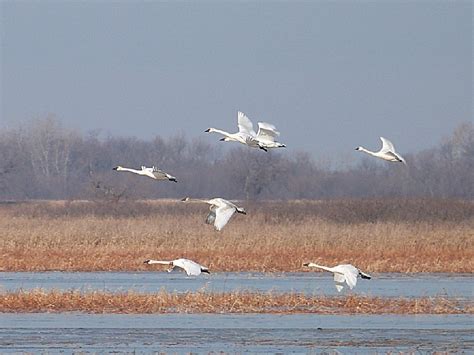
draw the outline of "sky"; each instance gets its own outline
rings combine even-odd
[[[473,121],[473,6],[471,1],[212,1],[159,2],[155,1],[4,1],[0,1],[0,127],[13,127],[21,122],[54,114],[65,126],[86,133],[97,129],[105,135],[133,136],[144,139],[184,134],[191,139],[200,137],[211,144],[225,144],[218,141],[219,136],[203,133],[206,128],[213,127],[232,132],[237,131],[237,110],[245,112],[253,122],[264,121],[275,124],[281,133],[279,140],[295,151],[306,151],[317,157],[337,157],[352,156],[357,145],[376,150],[380,146],[379,135],[391,139],[399,152],[414,152],[433,147],[452,132],[462,122]]]

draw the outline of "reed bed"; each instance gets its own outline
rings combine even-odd
[[[220,233],[204,223],[208,207],[167,200],[110,202],[102,201],[67,201],[0,204],[0,270],[7,271],[118,271],[163,270],[157,266],[144,265],[143,261],[149,258],[160,259],[189,258],[207,266],[213,271],[303,271],[302,263],[310,261],[331,265],[342,263],[351,263],[369,272],[474,272],[474,203],[467,201],[429,200],[343,200],[333,201],[241,202],[249,214],[234,216]]]
[[[439,297],[407,298],[386,298],[351,295],[338,297],[316,296],[310,296],[298,293],[281,294],[244,292],[218,293],[199,292],[179,294],[163,291],[153,294],[142,294],[133,292],[119,293],[105,293],[97,292],[83,293],[76,291],[61,292],[53,291],[32,290],[32,291],[11,292],[0,294],[0,312],[22,312],[26,313],[35,312],[69,312],[143,314],[150,313],[280,313],[284,314],[295,313],[338,314],[474,314],[474,304],[451,299]]]

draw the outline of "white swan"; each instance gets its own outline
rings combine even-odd
[[[203,199],[193,199],[186,197],[181,200],[187,202],[197,202],[206,203],[210,205],[210,211],[206,218],[206,224],[213,224],[216,230],[219,231],[226,225],[234,213],[237,212],[242,214],[246,214],[246,211],[242,208],[227,200],[220,198],[214,198],[209,200]]]
[[[259,148],[266,151],[270,148],[287,147],[283,143],[275,142],[275,138],[280,134],[277,130],[275,126],[271,124],[263,122],[258,122],[259,129],[257,133],[254,131],[253,124],[249,118],[242,112],[238,110],[238,124],[239,132],[235,133],[231,133],[215,128],[208,128],[205,132],[211,132],[219,133],[225,136],[221,141],[236,141],[254,148]]]
[[[166,271],[171,272],[174,268],[178,267],[184,269],[184,270],[188,276],[197,276],[203,273],[210,273],[207,267],[201,265],[193,261],[188,259],[181,258],[176,260],[168,261],[162,261],[150,259],[144,261],[145,264],[156,264],[169,265],[169,269]]]
[[[258,122],[258,126],[259,128],[256,137],[256,139],[260,148],[266,151],[270,148],[286,147],[286,145],[275,141],[275,138],[279,136],[280,132],[277,131],[275,126],[271,124],[264,122]]]
[[[364,279],[371,279],[371,276],[361,271],[353,265],[349,264],[341,264],[334,267],[329,267],[323,266],[313,263],[304,263],[303,266],[320,268],[321,269],[334,273],[334,280],[337,284],[335,286],[339,293],[343,288],[343,283],[346,282],[350,289],[355,288],[357,281],[357,277],[359,276]]]
[[[393,144],[387,139],[383,137],[380,137],[382,144],[382,148],[377,152],[373,152],[368,150],[361,146],[355,148],[355,150],[362,151],[366,153],[384,160],[392,162],[402,162],[406,165],[405,159],[395,151]]]
[[[163,171],[155,167],[155,166],[148,168],[146,166],[142,166],[140,170],[133,169],[129,168],[125,168],[121,166],[117,166],[112,169],[118,171],[125,171],[133,173],[140,175],[149,177],[156,180],[167,180],[175,182],[177,182],[177,181],[176,177],[166,173]]]

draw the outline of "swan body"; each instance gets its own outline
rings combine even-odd
[[[209,128],[204,132],[219,133],[225,136],[221,141],[236,141],[254,148],[259,148],[266,151],[270,148],[286,147],[287,146],[274,140],[280,133],[277,131],[275,126],[271,124],[263,122],[258,122],[259,128],[257,134],[253,128],[253,124],[249,118],[242,112],[238,110],[238,128],[240,130],[236,133],[231,133],[215,128]]]
[[[242,208],[227,200],[220,198],[214,198],[209,200],[201,199],[192,199],[187,197],[181,200],[187,202],[197,202],[206,203],[210,205],[210,211],[206,218],[206,224],[213,224],[215,229],[219,231],[226,225],[232,216],[235,212],[243,214],[246,214],[246,211]]]
[[[166,271],[170,272],[173,271],[176,267],[181,268],[185,271],[188,276],[197,276],[203,273],[210,273],[207,267],[201,265],[193,261],[188,259],[181,258],[176,260],[168,261],[164,261],[149,259],[144,261],[145,264],[156,264],[169,265],[169,269]]]
[[[142,166],[140,170],[138,170],[130,168],[125,168],[121,166],[118,166],[113,168],[113,170],[120,171],[124,171],[134,173],[140,175],[149,177],[156,180],[167,180],[175,182],[177,182],[177,181],[176,177],[166,173],[163,171],[155,167],[155,166],[148,168],[146,166]]]
[[[392,142],[387,139],[383,137],[380,137],[382,143],[382,147],[378,152],[373,152],[361,146],[354,149],[360,151],[361,151],[381,159],[392,162],[401,162],[406,164],[405,159],[401,155],[397,153]]]
[[[351,290],[356,286],[357,280],[359,276],[364,279],[371,279],[371,276],[361,271],[353,265],[349,264],[341,264],[334,267],[329,267],[323,266],[313,263],[304,263],[303,266],[319,268],[330,272],[334,273],[334,280],[336,284],[335,286],[338,292],[341,292],[344,286],[343,285],[345,282]]]

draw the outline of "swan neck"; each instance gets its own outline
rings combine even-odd
[[[327,271],[332,272],[332,268],[320,265],[314,263],[310,263],[308,266],[322,269]]]
[[[184,202],[188,202],[201,203],[207,203],[208,201],[203,199],[191,198],[190,199],[189,197],[185,199]]]
[[[226,136],[230,136],[231,134],[228,132],[218,129],[214,128],[210,128],[209,131],[209,132],[213,132],[222,134]]]
[[[116,170],[122,171],[126,171],[130,172],[135,173],[141,172],[141,170],[139,170],[128,168],[121,167]]]
[[[168,265],[172,265],[172,261],[164,261],[154,260],[150,260],[149,259],[148,264],[155,264]]]
[[[363,147],[360,147],[359,150],[371,155],[375,156],[376,154],[376,153],[367,149]]]

